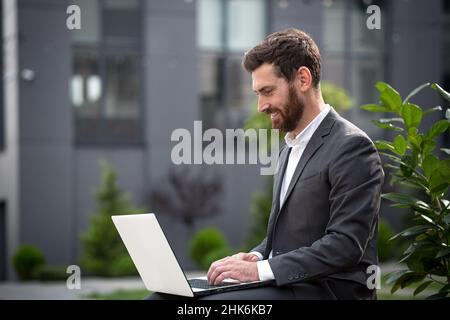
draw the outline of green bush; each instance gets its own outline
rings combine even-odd
[[[226,246],[219,248],[213,250],[204,256],[204,257],[201,264],[201,268],[204,270],[208,270],[210,266],[213,262],[223,258],[227,256],[231,256],[234,252],[233,251],[230,247]]]
[[[33,278],[42,281],[55,281],[66,280],[69,276],[69,274],[65,271],[67,271],[67,267],[63,266],[58,266],[42,265],[35,269],[33,273]]]
[[[397,257],[397,252],[396,247],[392,241],[389,241],[395,234],[389,223],[386,219],[380,218],[378,224],[378,256],[380,262],[385,262],[393,260]]]
[[[24,281],[33,279],[33,274],[37,268],[47,264],[43,254],[41,252],[36,246],[29,244],[25,244],[20,246],[19,246],[13,258],[13,265],[20,280]]]
[[[130,203],[127,195],[117,186],[117,174],[114,168],[105,161],[100,161],[102,172],[102,178],[101,185],[95,194],[98,210],[96,214],[91,215],[90,220],[90,229],[80,237],[85,248],[81,260],[81,265],[85,271],[91,274],[105,277],[130,275],[131,269],[124,262],[129,256],[123,243],[111,219],[111,215],[145,213],[144,209],[133,208]]]
[[[216,228],[205,228],[196,233],[192,239],[190,245],[189,253],[191,258],[196,264],[196,265],[204,270],[206,269],[204,260],[206,256],[217,249],[221,249],[228,246],[227,245],[225,238],[222,232]]]
[[[125,255],[115,260],[111,265],[110,271],[112,276],[133,276],[138,274],[138,272],[130,256],[129,255]]]
[[[246,241],[246,245],[244,251],[248,251],[252,249],[256,246],[263,240],[266,235],[267,231],[268,222],[271,211],[272,201],[272,189],[273,179],[272,177],[268,177],[265,183],[265,189],[259,192],[256,192],[252,195],[253,199],[250,209],[251,219],[251,224],[250,231],[247,237]]]

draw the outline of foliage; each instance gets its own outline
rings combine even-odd
[[[24,281],[33,279],[33,276],[36,269],[46,264],[45,258],[41,251],[35,246],[30,244],[26,244],[19,246],[13,258],[13,265],[20,280]]]
[[[395,234],[391,226],[387,220],[381,217],[378,222],[378,257],[380,262],[386,262],[391,261],[398,258],[401,253],[399,249],[401,246],[399,239],[390,240]]]
[[[220,178],[216,173],[210,176],[203,170],[196,172],[189,170],[185,167],[176,168],[172,167],[169,172],[165,182],[158,186],[158,188],[150,193],[150,200],[158,211],[172,215],[181,219],[192,231],[196,219],[213,216],[221,212],[220,197],[222,189],[222,183]]]
[[[42,266],[37,267],[33,273],[33,278],[42,281],[57,281],[66,280],[69,276],[70,275],[66,272],[67,268],[68,267],[62,266],[40,265]]]
[[[440,154],[450,154],[450,149],[441,148],[440,153],[436,148],[437,142],[441,135],[450,129],[450,108],[446,112],[447,119],[443,119],[436,122],[426,131],[421,132],[419,128],[424,117],[434,112],[441,111],[442,107],[436,107],[425,111],[419,106],[409,101],[412,97],[425,88],[431,88],[440,93],[443,98],[450,101],[450,95],[437,84],[426,83],[415,89],[403,100],[398,92],[385,82],[377,82],[376,87],[380,93],[379,98],[379,104],[362,105],[362,109],[376,113],[391,114],[390,118],[383,118],[372,121],[378,127],[396,132],[395,138],[391,141],[381,140],[376,142],[377,148],[386,160],[385,167],[392,169],[391,178],[391,183],[411,190],[411,194],[391,192],[381,196],[392,202],[392,207],[399,208],[409,208],[412,213],[412,226],[398,233],[393,239],[404,237],[408,242],[409,246],[404,253],[400,262],[406,264],[407,269],[393,273],[387,282],[393,285],[391,291],[397,290],[425,280],[415,291],[415,295],[424,290],[433,282],[440,285],[440,289],[429,298],[444,298],[450,294],[450,248],[449,244],[450,232],[450,202],[445,197],[449,190],[450,182],[450,161],[448,157],[441,159]]]
[[[121,276],[138,274],[133,264],[127,263],[129,256],[113,223],[111,217],[113,215],[145,213],[144,209],[131,207],[128,196],[117,186],[117,174],[114,168],[105,161],[101,159],[100,163],[102,175],[101,184],[95,194],[97,205],[97,213],[90,216],[90,228],[81,238],[84,248],[84,253],[81,259],[81,265],[86,271],[99,276]]]
[[[209,265],[205,266],[205,258],[212,252],[216,250],[221,249],[228,247],[227,243],[223,234],[219,229],[210,227],[212,228],[205,228],[196,233],[193,237],[190,243],[189,250],[189,254],[193,261],[203,270],[208,269]]]
[[[259,244],[262,240],[266,236],[268,223],[271,210],[272,202],[272,191],[273,177],[269,176],[265,184],[264,190],[253,194],[253,200],[251,204],[250,210],[251,218],[251,224],[250,231],[247,237],[246,242],[246,246],[245,251],[249,251]]]
[[[344,88],[338,86],[328,81],[322,81],[320,86],[321,88],[323,98],[326,103],[332,106],[338,112],[343,112],[349,109],[353,106],[353,103],[347,92]]]

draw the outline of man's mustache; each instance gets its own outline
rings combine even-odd
[[[264,111],[265,114],[268,115],[272,114],[273,113],[278,112],[278,110],[270,107],[265,110]]]

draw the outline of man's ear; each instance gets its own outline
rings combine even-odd
[[[298,87],[301,92],[305,92],[309,90],[311,88],[312,84],[312,75],[310,71],[307,67],[303,66],[301,66],[297,71],[296,75],[297,83]]]

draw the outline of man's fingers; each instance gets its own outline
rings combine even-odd
[[[246,261],[256,262],[260,260],[259,257],[253,254],[249,254],[248,256],[248,260]]]
[[[207,273],[207,274],[208,281],[212,273],[217,267],[221,265],[225,262],[231,258],[232,257],[226,256],[228,257],[225,257],[212,263]]]
[[[221,273],[216,279],[215,278],[214,285],[217,285],[223,282],[225,280],[223,279],[231,278],[232,276],[232,272],[230,271],[229,271]]]
[[[212,272],[208,278],[208,282],[211,284],[214,284],[216,281],[217,277],[221,275],[223,272],[227,271],[227,268],[224,266],[217,266]]]

